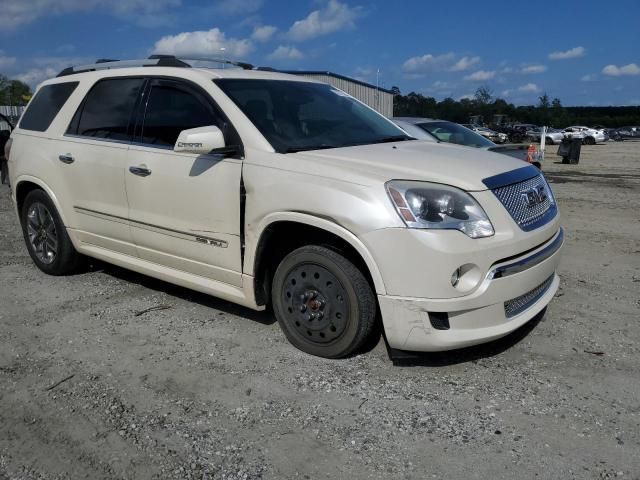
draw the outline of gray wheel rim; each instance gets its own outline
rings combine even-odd
[[[46,264],[51,264],[55,259],[57,255],[58,245],[58,238],[54,220],[50,212],[45,205],[39,202],[35,202],[29,208],[27,215],[27,232],[30,245],[36,257],[42,262]]]

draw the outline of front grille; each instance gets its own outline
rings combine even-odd
[[[505,302],[504,305],[505,314],[507,318],[511,318],[523,312],[539,300],[546,292],[550,286],[554,278],[552,274],[545,282],[526,293],[520,296]]]
[[[556,213],[556,207],[552,192],[542,174],[540,174],[532,178],[516,183],[492,189],[493,192],[522,230],[528,231],[538,227],[546,223],[554,217]],[[544,191],[544,195],[539,194]]]

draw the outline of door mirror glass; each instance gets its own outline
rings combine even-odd
[[[186,153],[203,154],[216,153],[216,149],[222,151],[225,147],[225,141],[222,131],[216,126],[205,126],[181,131],[174,146],[174,151]]]

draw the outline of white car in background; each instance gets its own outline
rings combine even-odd
[[[583,144],[590,145],[595,145],[596,143],[600,143],[605,142],[607,138],[604,130],[598,130],[594,129],[584,126],[571,126],[564,129],[563,131],[566,137],[571,138],[583,138]]]

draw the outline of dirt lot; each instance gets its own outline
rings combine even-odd
[[[86,273],[64,278],[50,278],[35,269],[26,253],[6,186],[0,189],[0,479],[117,478],[271,479],[290,478],[555,478],[640,478],[640,143],[613,143],[584,148],[580,165],[561,165],[553,154],[544,163],[559,201],[568,238],[561,270],[562,287],[543,318],[516,335],[486,347],[445,355],[427,355],[403,366],[393,366],[382,343],[365,355],[343,361],[329,361],[304,355],[289,345],[269,314],[261,314],[100,263]],[[171,307],[139,315],[135,313],[154,306]]]

